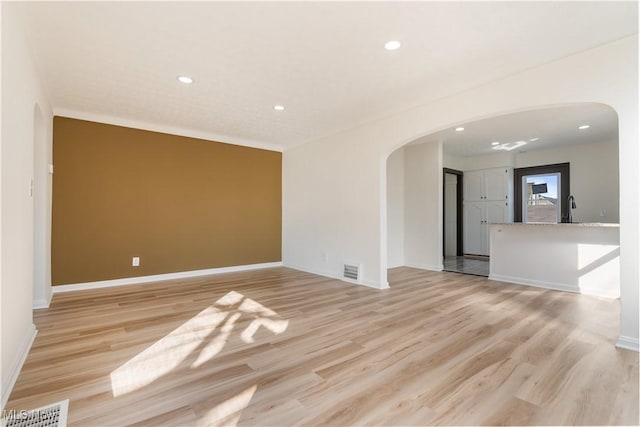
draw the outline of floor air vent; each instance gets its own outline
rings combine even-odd
[[[66,427],[67,423],[68,399],[51,405],[28,411],[24,410],[4,410],[5,415],[2,419],[2,427]]]
[[[360,281],[360,277],[361,271],[360,265],[354,264],[344,264],[344,269],[343,274],[343,278],[359,282]]]

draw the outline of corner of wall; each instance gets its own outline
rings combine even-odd
[[[1,254],[2,332],[1,343],[2,351],[1,404],[5,405],[33,342],[36,332],[33,322],[33,236],[34,225],[31,215],[33,200],[27,190],[30,180],[34,178],[34,113],[36,105],[40,108],[43,116],[42,127],[45,133],[45,142],[50,144],[51,106],[43,81],[40,77],[26,37],[21,4],[3,2],[1,7],[2,67],[2,174],[2,231]]]
[[[10,374],[7,378],[6,384],[2,383],[2,392],[0,405],[0,409],[4,409],[17,380],[21,370],[27,358],[29,352],[37,334],[37,331],[34,324],[31,324],[30,331],[25,336],[16,359],[10,366]],[[5,378],[3,375],[3,381]]]
[[[45,298],[38,299],[34,299],[33,304],[33,308],[34,310],[41,309],[46,309],[50,307],[50,305],[52,298],[53,294],[53,290],[51,285],[49,285],[47,291],[46,289],[46,294]]]

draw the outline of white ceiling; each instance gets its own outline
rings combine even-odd
[[[22,4],[35,57],[55,110],[82,112],[226,136],[228,141],[254,142],[286,149],[365,122],[636,33],[637,29],[637,2],[162,2],[43,2]],[[383,49],[384,42],[394,39],[402,42],[401,49],[391,52]],[[184,73],[196,79],[190,87],[179,84],[175,77]],[[286,111],[273,111],[274,104],[284,104]]]
[[[503,144],[511,144],[523,140],[526,144],[512,150],[514,152],[528,151],[573,144],[583,144],[608,141],[618,141],[618,118],[616,113],[611,107],[601,104],[580,104],[521,112],[462,124],[465,130],[459,132],[452,128],[421,138],[417,143],[439,140],[443,140],[443,150],[447,153],[463,157],[468,157],[506,152],[493,149],[492,142]],[[579,130],[578,126],[589,125],[589,129]],[[535,141],[529,141],[535,138],[540,138]]]

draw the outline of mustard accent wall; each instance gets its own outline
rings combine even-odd
[[[231,266],[281,261],[281,153],[111,125],[60,117],[54,117],[53,158],[55,169],[53,180],[52,245],[52,285],[78,283]],[[140,256],[140,267],[132,267],[132,259]]]

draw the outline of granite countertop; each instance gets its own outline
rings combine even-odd
[[[489,225],[512,226],[525,226],[529,227],[532,226],[537,227],[535,226],[555,227],[557,226],[564,227],[619,227],[619,224],[615,223],[596,223],[592,222],[588,223],[582,223],[578,222],[572,223],[527,223],[516,222],[512,223],[492,223]]]

